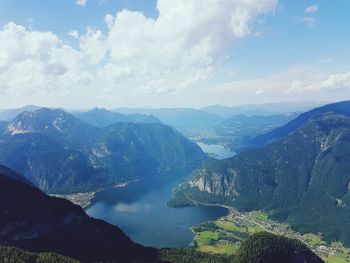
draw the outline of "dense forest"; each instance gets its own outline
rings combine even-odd
[[[158,257],[146,260],[134,260],[133,263],[266,263],[282,262],[285,263],[322,263],[323,261],[303,244],[299,241],[267,233],[260,233],[252,236],[242,243],[235,256],[202,253],[190,248],[168,249],[159,250]],[[0,247],[0,262],[13,263],[78,263],[78,261],[52,253],[34,253],[26,251],[13,247]],[[117,259],[113,261],[108,262],[122,262]]]

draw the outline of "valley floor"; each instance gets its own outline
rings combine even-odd
[[[330,244],[323,240],[321,235],[311,234],[312,233],[303,234],[293,231],[288,224],[269,220],[267,214],[260,211],[244,212],[240,212],[231,207],[224,205],[203,203],[192,200],[189,200],[196,205],[213,206],[219,206],[224,207],[229,210],[229,214],[214,221],[207,222],[193,226],[192,229],[195,235],[193,244],[196,249],[201,252],[232,255],[239,247],[241,242],[246,239],[251,235],[256,233],[265,231],[284,236],[300,240],[304,243],[327,263],[343,263],[350,262],[350,248],[346,248],[341,242],[333,242]]]

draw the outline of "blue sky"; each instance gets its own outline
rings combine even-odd
[[[14,22],[16,26],[23,26],[28,37],[11,41],[43,41],[44,36],[38,40],[31,32],[51,32],[58,40],[50,40],[48,53],[42,54],[37,49],[35,54],[21,54],[21,59],[27,63],[29,58],[42,67],[62,68],[64,72],[51,80],[39,82],[26,89],[18,87],[18,81],[8,80],[13,75],[32,74],[32,79],[47,77],[38,72],[28,72],[28,66],[14,68],[12,61],[6,60],[1,68],[1,53],[0,58],[0,80],[7,80],[0,88],[2,94],[9,97],[8,106],[18,106],[26,102],[15,97],[28,93],[31,103],[71,107],[76,105],[80,107],[101,106],[109,107],[128,106],[151,106],[161,100],[160,106],[191,106],[198,107],[214,104],[233,105],[243,103],[257,103],[286,100],[337,100],[350,98],[350,0],[290,0],[286,1],[268,0],[258,9],[259,0],[252,0],[249,7],[243,0],[236,1],[237,6],[227,1],[227,10],[215,9],[216,1],[204,0],[189,0],[198,11],[192,13],[188,11],[184,0],[161,0],[161,12],[166,19],[160,21],[156,0],[88,0],[85,5],[79,5],[73,0],[33,0],[29,1],[13,0],[0,0],[0,24],[4,35],[2,41],[9,41],[9,33],[18,29],[6,28],[9,22]],[[68,46],[72,54],[79,53],[81,61],[88,64],[83,68],[69,68],[78,61],[60,61],[51,53]],[[176,57],[185,57],[198,51],[207,56],[205,61],[196,57],[194,62],[184,62]],[[209,8],[213,7],[213,16],[203,19],[194,19],[192,24],[190,15],[199,16]],[[174,50],[168,50],[173,55],[168,57],[156,51],[174,44]],[[228,19],[236,15],[233,29],[225,26],[230,20],[218,17],[220,13]],[[121,32],[131,32],[125,44],[119,39],[124,37]],[[85,74],[70,82],[71,77],[83,70]],[[188,23],[182,27],[183,21],[173,18],[181,15]],[[83,94],[87,94],[84,102],[75,102]],[[155,23],[144,28],[143,23],[147,23],[147,19]],[[206,36],[213,40],[208,46],[205,42]],[[124,14],[123,19],[116,19],[119,12]],[[111,14],[109,27],[106,17]],[[97,75],[105,77],[97,82]],[[140,57],[140,51],[145,52],[145,57]],[[134,14],[140,14],[144,17],[139,19]],[[5,48],[3,52],[14,52]],[[124,49],[134,45],[131,50]],[[55,83],[64,83],[61,87]],[[143,46],[144,41],[150,42]],[[141,77],[140,71],[145,72]]]
[[[156,1],[152,0],[89,0],[84,7],[75,4],[74,0],[33,0],[29,1],[17,0],[1,0],[0,5],[0,23],[3,25],[9,21],[14,21],[19,24],[32,27],[38,30],[47,31],[52,31],[63,38],[67,37],[67,33],[73,29],[81,31],[85,30],[87,26],[95,26],[99,28],[105,28],[104,18],[107,13],[114,14],[123,9],[143,12],[148,17],[156,17],[158,14],[156,7]]]

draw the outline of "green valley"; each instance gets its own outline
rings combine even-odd
[[[264,232],[269,232],[274,234],[296,239],[304,243],[327,263],[345,263],[350,261],[350,248],[345,247],[341,242],[332,242],[330,244],[323,240],[321,235],[311,234],[310,233],[302,234],[295,231],[287,224],[267,219],[267,214],[259,211],[245,212],[239,212],[231,208],[230,214],[215,221],[204,223],[191,227],[195,234],[194,242],[194,246],[198,251],[202,252],[219,254],[234,255],[239,248],[242,242],[254,234]]]
[[[290,224],[293,229],[301,233],[322,233],[324,239],[328,242],[341,241],[348,246],[350,245],[350,228],[348,223],[350,200],[349,182],[350,178],[349,148],[350,142],[350,101],[325,106],[302,115],[278,130],[284,131],[295,128],[277,141],[264,147],[247,151],[229,159],[221,160],[211,160],[194,173],[188,181],[181,184],[174,192],[174,199],[168,203],[172,206],[184,206],[189,205],[188,200],[207,203],[219,203],[234,207],[240,211],[247,211],[262,210],[267,212],[270,219]]]

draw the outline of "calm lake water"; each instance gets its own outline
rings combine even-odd
[[[171,208],[167,207],[167,201],[171,199],[171,192],[173,188],[177,186],[178,182],[188,177],[190,172],[178,171],[179,172],[165,173],[160,175],[163,179],[162,181],[150,179],[142,183],[134,183],[125,188],[107,190],[97,194],[91,206],[87,209],[87,213],[93,217],[103,219],[113,224],[117,225],[127,233],[134,241],[147,246],[151,246],[159,248],[168,247],[184,247],[189,246],[193,238],[193,235],[189,228],[190,226],[207,221],[216,219],[227,214],[227,210],[220,207],[199,207]]]
[[[202,149],[202,151],[208,154],[217,159],[224,159],[232,157],[236,155],[236,153],[226,148],[222,145],[218,144],[208,144],[201,142],[196,142],[198,146]]]

